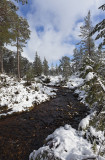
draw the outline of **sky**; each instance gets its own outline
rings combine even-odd
[[[93,26],[99,22],[103,19],[105,13],[97,8],[103,4],[104,4],[104,0],[28,0],[28,4],[24,5],[18,4],[19,6],[19,15],[23,16],[27,19],[30,26],[31,34],[26,46],[23,51],[22,55],[26,57],[32,62],[34,59],[36,51],[43,61],[44,56],[49,62],[50,63],[56,63],[61,57],[66,55],[72,57],[73,53],[73,49],[75,48],[75,44],[80,41],[79,36],[80,28],[83,24],[84,18],[87,14],[90,9],[91,13],[91,16],[93,24]]]

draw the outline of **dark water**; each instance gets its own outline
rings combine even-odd
[[[0,160],[28,160],[29,154],[35,149],[37,149],[43,145],[45,141],[45,138],[50,134],[57,128],[66,124],[70,124],[73,128],[77,129],[79,123],[81,119],[85,117],[88,111],[87,107],[80,103],[77,99],[73,94],[73,92],[66,88],[62,88],[58,87],[57,95],[56,98],[52,99],[49,101],[34,107],[34,109],[29,112],[27,112],[10,116],[0,120]]]

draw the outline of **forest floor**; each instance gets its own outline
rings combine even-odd
[[[59,90],[57,90],[56,97],[52,99],[51,100],[35,106],[32,110],[18,114],[11,115],[6,117],[2,119],[0,119],[0,160],[27,160],[29,159],[29,155],[33,150],[37,150],[40,147],[45,143],[45,138],[50,134],[57,128],[66,124],[70,124],[73,128],[78,129],[78,125],[81,120],[85,117],[88,112],[88,108],[79,101],[78,101],[76,96],[74,96],[73,91],[67,88],[58,87],[54,87]]]

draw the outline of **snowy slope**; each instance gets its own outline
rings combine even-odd
[[[42,147],[37,150],[35,150],[30,154],[29,159],[30,160],[34,160],[38,159],[43,160],[48,160],[50,159],[55,160],[53,159],[62,160],[81,160],[90,158],[93,159],[97,157],[98,159],[99,160],[105,160],[105,158],[100,157],[100,155],[98,158],[97,154],[94,154],[92,150],[92,146],[91,144],[86,141],[88,140],[83,139],[80,135],[81,133],[72,128],[70,125],[66,125],[63,127],[61,127],[55,130],[54,133],[53,133],[46,138],[47,143],[46,145]]]
[[[80,74],[75,74],[70,77],[68,82],[67,83],[67,87],[71,89],[74,89],[84,84],[84,79],[80,78],[79,75]]]
[[[15,78],[10,78],[9,76],[5,75],[0,75],[0,80],[1,78],[0,85],[0,117],[1,115],[12,114],[14,112],[19,112],[27,110],[35,104],[39,104],[48,100],[52,97],[56,95],[55,91],[56,90],[45,86],[40,83],[34,82],[29,86],[25,86],[25,81],[21,80],[19,83]]]

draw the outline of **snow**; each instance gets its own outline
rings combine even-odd
[[[78,87],[82,85],[83,85],[84,81],[83,79],[78,76],[80,75],[75,75],[77,74],[73,75],[70,77],[68,82],[67,83],[67,87],[71,89],[77,88]]]
[[[87,115],[84,119],[83,118],[79,124],[79,129],[83,129],[81,130],[87,129],[85,128],[89,126],[90,116],[89,114],[88,117]]]
[[[78,94],[78,100],[81,100],[82,103],[85,103],[86,106],[88,104],[86,104],[85,100],[86,96],[87,96],[85,90],[76,89],[74,92],[74,93]]]
[[[86,75],[86,79],[85,77],[86,81],[89,81],[94,78],[95,75],[94,72],[90,72]]]
[[[104,140],[105,140],[104,133],[104,131],[96,131],[96,129],[91,126],[90,129],[91,134],[96,137],[100,139],[100,142]]]
[[[102,83],[100,78],[98,78],[98,80],[103,90],[104,92],[105,90],[105,85]]]
[[[93,70],[94,69],[90,66],[88,64],[85,68],[85,70],[89,70],[89,69]]]
[[[48,76],[50,77],[50,81],[52,81],[48,84],[54,86],[59,86],[60,83],[62,79],[62,76],[60,75],[58,76]]]
[[[35,104],[39,104],[46,101],[50,99],[50,97],[54,97],[56,95],[55,91],[57,90],[43,85],[41,83],[33,82],[32,83],[30,86],[25,86],[25,81],[21,80],[19,83],[15,78],[10,78],[9,76],[2,74],[0,77],[2,80],[0,82],[0,108],[3,108],[3,106],[7,106],[8,108],[9,109],[5,112],[1,110],[1,112],[0,116],[3,115],[12,114],[14,112],[19,112],[27,110]]]
[[[74,129],[69,125],[65,125],[64,127],[61,127],[57,129],[50,135],[46,138],[47,143],[46,145],[42,147],[37,150],[35,150],[30,154],[29,159],[30,160],[34,160],[39,156],[41,156],[40,160],[48,160],[49,158],[49,156],[53,155],[55,157],[60,159],[61,160],[82,160],[91,157],[96,157],[98,156],[94,154],[92,149],[92,145],[85,140],[81,135],[80,137],[80,131],[77,131]],[[44,154],[46,150],[47,152],[47,156],[43,158],[43,152]],[[100,157],[99,159],[101,160],[105,160],[104,158]]]

